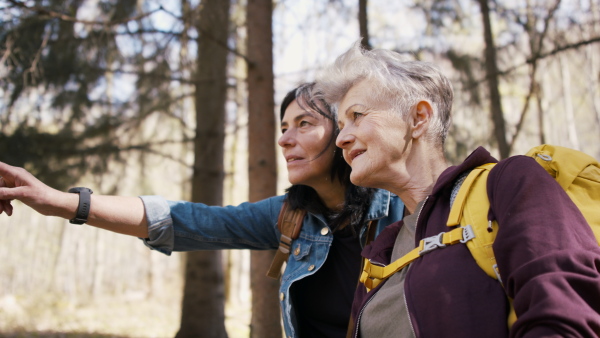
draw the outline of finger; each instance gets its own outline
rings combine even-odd
[[[22,187],[13,188],[3,187],[0,184],[0,200],[5,201],[9,201],[15,199],[21,199],[19,198],[23,196],[24,191]]]
[[[9,216],[11,216],[13,212],[13,207],[10,201],[6,200],[4,201],[0,201],[0,215],[3,211],[4,212]]]
[[[8,187],[8,185],[5,179],[0,174],[0,188],[3,187]]]
[[[11,170],[13,167],[3,162],[0,162],[0,176],[6,176],[10,175]]]
[[[22,168],[18,167],[11,166],[5,163],[0,162],[0,181],[2,181],[5,186],[14,187],[16,182],[17,176],[22,176],[29,173]]]

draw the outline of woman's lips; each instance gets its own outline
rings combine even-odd
[[[296,161],[301,160],[304,158],[292,155],[290,155],[285,157],[287,163],[291,163]]]
[[[361,155],[367,151],[363,149],[359,149],[361,150],[354,150],[350,152],[350,158],[352,161],[357,157]]]

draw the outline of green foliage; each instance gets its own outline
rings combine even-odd
[[[144,19],[147,13],[139,13],[138,0],[101,0],[95,9],[83,0],[60,1],[59,0],[25,2],[9,1],[14,5],[4,8],[3,17],[11,18],[0,23],[0,58],[4,72],[0,79],[0,92],[6,97],[0,104],[0,160],[19,166],[24,166],[49,185],[62,189],[71,185],[86,173],[102,174],[110,161],[121,161],[129,151],[149,151],[152,143],[141,138],[144,121],[158,111],[170,119],[177,99],[173,99],[171,72],[172,64],[167,57],[178,41],[172,38],[179,33],[162,32],[145,35],[144,30],[152,31],[152,22]],[[122,76],[129,76],[130,95],[122,94]]]
[[[69,128],[57,133],[51,133],[41,132],[34,127],[20,126],[11,135],[0,134],[0,160],[7,163],[26,168],[33,174],[48,185],[61,190],[65,190],[76,183],[79,177],[88,172],[95,174],[102,174],[107,168],[107,163],[124,160],[122,149],[117,146],[114,140],[102,137],[96,138],[99,142],[93,146],[89,146],[90,138],[105,133],[100,129],[106,129],[108,124],[101,124],[89,129],[91,133],[85,134],[74,134]]]

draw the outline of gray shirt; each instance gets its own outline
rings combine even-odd
[[[410,322],[404,295],[404,283],[406,274],[410,265],[399,272],[391,276],[388,280],[373,297],[365,307],[361,317],[359,326],[361,337],[391,337],[414,338],[415,334]],[[414,249],[416,223],[419,212],[414,213],[414,214],[404,217],[404,224],[400,230],[395,242],[392,254],[391,261],[395,261]],[[424,202],[420,202],[416,209],[420,211]]]

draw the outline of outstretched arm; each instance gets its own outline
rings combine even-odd
[[[79,201],[78,194],[62,192],[52,188],[40,181],[23,168],[16,167],[0,162],[0,214],[5,213],[10,216],[13,212],[12,200],[19,200],[41,214],[48,216],[56,216],[68,219],[75,217]],[[105,196],[92,194],[90,210],[87,224],[119,233],[144,238],[148,236],[147,222],[143,202],[137,197]]]

